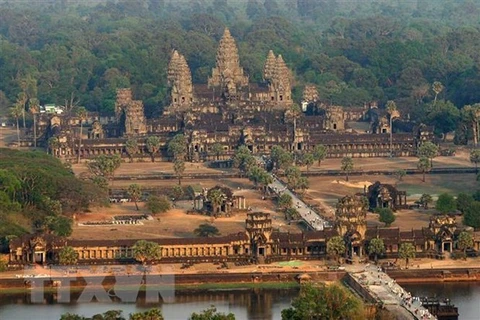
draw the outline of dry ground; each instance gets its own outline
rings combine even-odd
[[[17,139],[16,131],[14,127],[0,127],[0,147],[7,147],[9,143],[16,141]]]
[[[153,221],[145,221],[143,225],[121,225],[99,226],[75,226],[72,237],[76,239],[141,239],[165,237],[194,237],[193,230],[203,223],[211,223],[217,227],[222,235],[226,235],[245,231],[245,221],[247,212],[243,211],[237,212],[234,216],[214,219],[208,216],[197,214],[186,214],[186,210],[178,209],[182,207],[191,208],[191,201],[185,201],[178,204],[176,209],[155,216]],[[246,197],[248,206],[252,207],[252,211],[261,211],[270,213],[273,221],[273,227],[281,231],[300,232],[300,226],[286,224],[283,214],[276,212],[274,203],[270,200],[262,200],[261,192],[251,189],[252,185],[247,180],[237,179],[229,179],[221,182],[213,180],[200,181],[202,186],[209,188],[219,184],[227,186],[233,189],[235,195],[242,195]],[[110,208],[95,208],[89,213],[77,215],[77,222],[110,220],[115,215],[126,215],[148,213],[143,207],[143,203],[139,203],[140,211],[136,211],[134,203],[125,203],[123,204],[112,204]],[[170,185],[172,181],[159,181]],[[200,183],[196,179],[193,183]]]
[[[407,190],[409,202],[413,202],[423,193],[429,193],[437,195],[443,192],[457,193],[463,191],[471,191],[476,189],[476,181],[473,174],[466,174],[454,175],[447,174],[427,176],[426,182],[422,184],[420,175],[405,176],[402,183],[390,176],[355,176],[350,178],[348,183],[341,177],[309,177],[310,187],[306,195],[307,202],[327,209],[326,214],[331,216],[339,197],[363,191],[363,187],[378,180],[384,183],[396,183],[400,190]],[[193,231],[199,224],[207,222],[212,223],[219,228],[222,235],[244,231],[246,212],[241,212],[229,218],[212,219],[208,216],[198,215],[187,215],[179,203],[178,208],[157,216],[155,221],[145,221],[143,226],[135,225],[94,226],[75,227],[72,237],[79,239],[103,239],[107,237],[112,239],[131,238],[182,237],[193,237]],[[231,188],[235,194],[246,196],[248,206],[255,210],[268,212],[272,214],[274,227],[282,231],[300,232],[301,228],[295,225],[287,225],[282,214],[275,212],[275,204],[270,200],[262,200],[262,193],[252,189],[252,183],[246,179],[233,178],[216,180],[211,179],[201,180],[184,180],[183,185],[196,184],[206,188],[210,188],[216,185],[222,185]],[[429,218],[433,211],[418,210],[401,210],[396,213],[397,219],[392,226],[407,230],[428,225]],[[133,203],[113,204],[110,208],[96,208],[91,213],[78,215],[78,221],[96,221],[108,219],[115,215],[137,213]],[[170,180],[138,180],[134,182],[146,187],[170,187],[174,182]],[[381,225],[376,214],[370,213],[366,217],[369,226]],[[115,186],[128,186],[132,181],[115,181]],[[192,202],[185,202],[184,207],[190,207]],[[141,213],[146,212],[140,203]]]
[[[158,161],[154,162],[148,161],[143,162],[122,162],[120,167],[115,173],[116,176],[129,175],[147,175],[168,173],[170,174],[174,172],[172,162],[160,162]],[[185,162],[185,175],[196,173],[214,173],[218,174],[229,169],[221,169],[223,170],[208,168],[204,163],[195,163]],[[73,164],[72,168],[75,174],[79,175],[89,172],[85,163],[81,163],[79,164]],[[125,161],[129,161],[126,158]]]
[[[369,170],[385,170],[408,169],[417,169],[418,157],[403,157],[401,158],[354,158],[353,160],[355,169],[368,171]],[[469,160],[469,150],[463,147],[457,147],[456,155],[451,157],[440,156],[433,159],[433,167],[475,167]],[[324,170],[339,170],[340,168],[341,158],[335,158],[333,159],[327,159],[321,162],[320,167],[316,162],[310,169],[311,171]]]

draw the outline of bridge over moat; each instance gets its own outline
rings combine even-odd
[[[346,268],[347,273],[346,283],[369,302],[381,304],[382,306],[396,316],[396,319],[403,319],[407,320],[414,319],[422,320],[429,319],[438,319],[433,315],[423,306],[418,297],[413,297],[384,272],[377,266],[367,264],[361,265],[351,265]]]

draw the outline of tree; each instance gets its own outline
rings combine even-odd
[[[290,207],[285,210],[285,216],[286,220],[295,220],[300,219],[301,216],[300,215],[297,209]]]
[[[431,195],[427,194],[422,194],[422,195],[419,200],[420,204],[422,204],[423,207],[426,211],[428,208],[429,204],[433,202],[433,199]]]
[[[48,143],[48,148],[53,156],[55,157],[55,150],[59,148],[60,147],[60,143],[58,137],[50,137],[48,140],[47,145]]]
[[[194,234],[198,236],[199,237],[205,237],[216,236],[220,234],[218,228],[212,225],[207,223],[202,223],[204,224],[200,224],[194,231]]]
[[[379,215],[379,221],[385,223],[385,227],[389,227],[395,220],[396,218],[393,212],[390,208],[380,208],[376,210]]]
[[[65,246],[60,250],[59,255],[59,263],[62,265],[74,265],[77,263],[78,259],[78,253],[70,246]]]
[[[378,256],[384,253],[385,253],[385,245],[383,239],[379,238],[374,238],[370,240],[368,247],[368,251],[371,256],[373,254],[375,258],[375,263],[379,262],[378,261]]]
[[[12,201],[15,201],[17,192],[21,189],[22,185],[21,186],[21,182],[14,173],[15,172],[9,171],[11,170],[0,169],[0,191],[4,192],[7,196],[9,196]]]
[[[70,236],[73,230],[72,229],[73,222],[70,218],[63,216],[47,216],[44,221],[44,224],[46,228],[49,232],[51,232],[57,236],[65,237]]]
[[[222,154],[223,154],[224,150],[224,146],[219,143],[215,143],[212,147],[211,151],[216,157],[217,162]]]
[[[478,164],[480,161],[480,149],[475,149],[470,152],[470,162],[475,164],[475,168],[477,173],[478,173]]]
[[[435,94],[434,101],[434,106],[436,103],[438,94],[442,92],[444,88],[444,87],[441,82],[437,81],[435,81],[432,85],[432,90],[433,90]]]
[[[132,248],[133,252],[133,255],[136,260],[140,262],[144,265],[160,259],[161,253],[160,247],[157,243],[150,241],[142,240],[138,240]]]
[[[221,205],[226,197],[220,188],[213,188],[208,191],[207,196],[208,201],[210,201],[212,208],[214,217],[218,214]]]
[[[396,104],[393,100],[389,100],[386,105],[386,109],[389,115],[389,119],[390,137],[390,157],[393,157],[393,119],[394,117],[398,117],[398,113]]]
[[[125,147],[125,149],[130,159],[130,162],[133,162],[133,156],[139,152],[139,148],[138,144],[137,139],[133,138],[129,138],[126,142]]]
[[[408,267],[409,259],[411,259],[415,258],[416,255],[415,250],[415,246],[411,243],[401,243],[398,253],[400,258],[403,259],[405,259],[406,265],[407,269]]]
[[[211,306],[211,307],[205,310],[198,314],[193,312],[189,319],[190,320],[235,320],[235,317],[233,313],[226,314],[218,312],[217,313],[217,309],[213,306]]]
[[[147,151],[150,153],[151,157],[151,161],[154,162],[155,162],[155,154],[159,151],[161,142],[160,143],[160,139],[156,136],[150,136],[146,139],[146,143]]]
[[[264,169],[257,166],[253,166],[248,172],[248,179],[253,182],[254,182],[255,188],[257,188],[259,183],[266,179],[265,175],[270,176]]]
[[[395,178],[399,181],[402,181],[404,176],[406,175],[406,170],[402,169],[399,169],[394,172],[394,174]]]
[[[362,300],[354,295],[344,287],[338,284],[334,283],[328,285],[322,284],[315,286],[311,284],[302,285],[299,296],[292,301],[292,307],[287,309],[282,310],[282,320],[314,320],[318,319],[341,320],[345,319],[354,320],[365,319]]]
[[[148,210],[153,214],[163,213],[169,210],[170,210],[170,203],[168,199],[164,196],[160,196],[160,197],[152,195],[148,197],[145,205]]]
[[[433,125],[436,133],[442,133],[444,142],[448,133],[455,130],[458,126],[458,123],[460,119],[460,111],[452,102],[448,101],[439,101],[435,104],[431,104],[427,106],[427,111],[426,120],[427,124]]]
[[[154,308],[147,311],[130,314],[129,319],[130,320],[164,320],[161,310],[157,308]]]
[[[456,202],[457,210],[458,210],[463,213],[466,211],[466,210],[475,200],[472,195],[465,193],[460,193],[457,195]]]
[[[89,319],[82,316],[76,314],[66,313],[67,314],[62,314],[59,320],[89,320]]]
[[[463,216],[463,223],[468,226],[475,228],[480,228],[480,202],[476,201],[475,200],[468,208],[467,207]]]
[[[185,136],[182,134],[176,134],[170,141],[167,146],[168,153],[173,156],[173,159],[184,159],[185,156],[187,152],[187,146]]]
[[[142,190],[139,184],[132,184],[128,187],[127,192],[127,193],[131,200],[134,201],[136,208],[137,212],[139,210],[137,201],[138,202],[139,201],[142,195]]]
[[[25,120],[25,106],[28,99],[27,95],[23,92],[20,92],[17,97],[16,104],[21,111],[21,115],[23,119],[23,127],[25,130],[26,125]]]
[[[313,155],[318,164],[319,167],[321,163],[327,156],[327,149],[325,145],[316,145],[313,152]]]
[[[344,157],[341,162],[341,169],[346,175],[346,181],[349,181],[349,174],[352,170],[353,172],[354,166],[353,159],[350,157]]]
[[[425,142],[423,142],[419,147],[417,151],[417,155],[420,159],[423,157],[425,157],[430,160],[430,168],[433,168],[433,159],[437,156],[439,151],[439,147],[433,143],[429,141]]]
[[[315,159],[313,155],[314,154],[306,153],[303,157],[303,163],[306,167],[308,173],[310,166],[314,164]]]
[[[423,177],[422,181],[425,182],[425,175],[431,168],[431,164],[430,160],[426,157],[421,157],[420,159],[419,157],[419,162],[417,164],[417,168],[423,173]]]
[[[244,173],[248,173],[252,167],[253,168],[256,164],[256,161],[254,157],[246,146],[240,146],[235,152],[233,158],[233,166],[237,168],[242,172]]]
[[[474,145],[474,147],[477,147],[478,143],[479,129],[479,125],[478,125],[480,114],[480,107],[479,103],[474,105],[467,105],[462,108],[461,113],[461,117],[464,122],[469,124],[472,129],[472,133]]]
[[[331,238],[330,238],[327,243],[327,253],[331,256],[338,260],[341,256],[345,254],[346,250],[345,242],[341,236],[335,236]]]
[[[288,194],[286,193],[282,193],[278,198],[277,203],[280,208],[285,211],[287,209],[292,207],[293,203],[292,197]]]
[[[282,147],[278,146],[274,146],[271,151],[270,156],[271,162],[272,160],[273,165],[277,170],[284,169],[292,165],[294,160],[292,154],[283,149]]]
[[[185,163],[182,159],[178,158],[175,158],[174,163],[174,172],[178,179],[178,184],[180,187],[182,177],[185,170]]]
[[[83,122],[86,118],[87,116],[87,112],[86,108],[82,107],[78,107],[76,110],[76,114],[80,121],[80,127],[79,142],[77,154],[77,163],[80,163],[81,149],[82,138],[83,132]]]
[[[20,147],[20,137],[19,122],[19,118],[20,118],[22,114],[22,110],[23,106],[17,103],[11,108],[10,109],[10,114],[16,121],[16,122],[17,142]]]
[[[37,146],[37,115],[40,111],[39,106],[40,108],[40,105],[38,99],[34,98],[31,98],[29,102],[29,110],[32,115],[33,121],[34,144],[34,148],[38,147]]]
[[[179,185],[174,185],[171,189],[170,194],[174,201],[181,199],[184,194],[184,192],[183,188]]]
[[[458,249],[462,250],[464,258],[466,259],[466,250],[473,247],[474,245],[473,237],[472,234],[466,231],[461,231],[458,237],[457,243]]]
[[[104,177],[108,179],[113,179],[115,171],[120,167],[121,163],[121,159],[119,155],[99,155],[87,164],[89,171],[96,176],[100,176]]]
[[[299,168],[294,166],[290,166],[285,170],[285,174],[287,178],[287,182],[288,188],[293,189],[294,189],[298,188],[301,176],[301,172]]]
[[[443,214],[455,212],[457,208],[456,202],[455,198],[452,195],[445,193],[441,194],[440,194],[437,200],[435,208],[437,210],[441,213]]]

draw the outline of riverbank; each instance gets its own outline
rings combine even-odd
[[[69,285],[71,289],[78,288],[101,286],[105,288],[116,287],[118,282],[120,288],[127,288],[132,287],[139,288],[142,281],[152,288],[164,286],[168,286],[175,289],[224,289],[241,288],[264,287],[291,287],[294,283],[298,284],[303,274],[308,274],[308,279],[320,282],[328,282],[341,280],[345,275],[345,271],[339,271],[331,272],[325,271],[304,273],[300,271],[291,272],[287,271],[285,272],[269,272],[213,273],[191,274],[148,274],[147,276],[139,275],[131,275],[119,274],[115,276],[111,275],[106,275],[98,276],[94,275],[76,276],[60,276],[40,278],[28,278],[0,279],[0,287],[1,291],[18,289],[23,290],[29,290],[41,287],[50,288],[54,290],[58,287]]]

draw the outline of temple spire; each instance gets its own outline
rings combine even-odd
[[[176,106],[187,107],[191,105],[193,101],[193,88],[191,72],[186,60],[184,56],[178,53],[178,51],[174,50],[170,61],[168,67],[168,83],[171,87],[171,102],[172,106]]]
[[[208,80],[209,87],[220,87],[223,94],[230,94],[228,95],[236,94],[237,89],[248,86],[248,77],[244,75],[244,70],[240,67],[238,51],[235,41],[231,35],[229,29],[226,28],[219,45],[216,56],[216,66],[212,70],[212,75]]]
[[[266,61],[264,67],[264,76],[263,74],[264,80],[271,80],[273,76],[275,68],[276,62],[276,58],[272,50],[271,49],[268,53]]]

